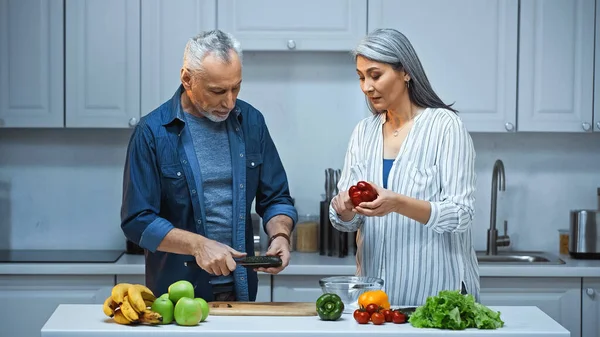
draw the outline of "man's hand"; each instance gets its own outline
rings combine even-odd
[[[265,255],[270,256],[279,256],[282,261],[281,267],[261,268],[255,269],[258,271],[264,272],[272,274],[277,274],[287,267],[289,263],[290,259],[290,247],[288,242],[286,238],[282,237],[277,237],[273,239]]]
[[[237,265],[233,258],[241,258],[246,256],[246,253],[239,252],[228,246],[213,240],[202,238],[203,242],[199,246],[199,248],[194,254],[197,264],[204,270],[213,275],[222,275],[226,276],[236,269]]]

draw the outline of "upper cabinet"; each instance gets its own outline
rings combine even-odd
[[[234,35],[239,39],[244,50],[307,50],[350,51],[367,32],[367,0],[313,0],[291,1],[267,0],[217,0],[217,27]],[[398,11],[394,17],[398,20],[398,15]]]
[[[405,0],[370,0],[368,13],[369,31],[379,28],[394,28],[405,34],[414,47],[432,87],[445,103],[453,103],[469,131],[486,132],[507,132],[516,131],[517,75],[518,0],[423,0],[419,1]]]
[[[592,132],[593,124],[594,41],[595,0],[521,0],[520,31],[518,117],[519,131],[580,132]]]
[[[63,0],[0,0],[0,126],[9,127],[64,127],[64,75]]]
[[[135,125],[140,117],[140,0],[66,0],[66,61],[66,127],[129,127]]]
[[[142,50],[141,69],[141,107],[142,115],[147,114],[167,100],[171,98],[181,83],[180,76],[184,51],[187,41],[202,31],[216,28],[216,0],[143,0],[141,4],[141,35],[142,41],[141,46]]]

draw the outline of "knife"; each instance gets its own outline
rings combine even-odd
[[[280,267],[282,264],[282,259],[278,256],[250,256],[243,258],[239,259],[235,259],[236,263],[241,266],[248,268],[263,268]],[[194,268],[200,268],[200,267],[195,260],[193,261],[185,261],[183,266]]]

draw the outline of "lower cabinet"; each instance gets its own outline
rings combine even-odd
[[[582,329],[582,337],[595,337],[600,336],[600,278],[583,278],[582,287]]]
[[[115,275],[0,275],[0,316],[5,323],[2,328],[1,336],[40,337],[40,330],[55,310],[59,304],[102,304],[109,295],[115,281]]]
[[[256,301],[259,302],[271,302],[271,274],[258,273],[258,289]],[[125,282],[128,283],[145,284],[145,275],[116,275],[116,283],[121,283]]]
[[[582,334],[581,323],[581,309],[582,305],[581,290],[581,278],[520,278],[482,277],[480,294],[482,304],[490,306],[536,306],[564,327],[570,331],[571,337],[597,337],[599,334]]]

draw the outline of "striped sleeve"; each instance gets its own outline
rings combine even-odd
[[[361,127],[364,123],[359,123],[353,130],[345,157],[344,164],[337,187],[339,192],[346,191],[357,181],[361,173],[356,171],[361,169],[360,160],[359,135]],[[329,211],[329,217],[333,227],[340,231],[347,232],[353,232],[358,230],[364,222],[365,215],[356,214],[350,221],[344,221],[340,219],[337,213],[330,202]]]
[[[439,158],[439,163],[441,183],[440,201],[432,201],[430,220],[424,225],[437,233],[452,232],[465,232],[471,225],[474,214],[476,176],[474,167],[475,159],[475,153],[471,137],[461,120],[453,119],[450,123],[442,139],[440,153],[445,154]]]

